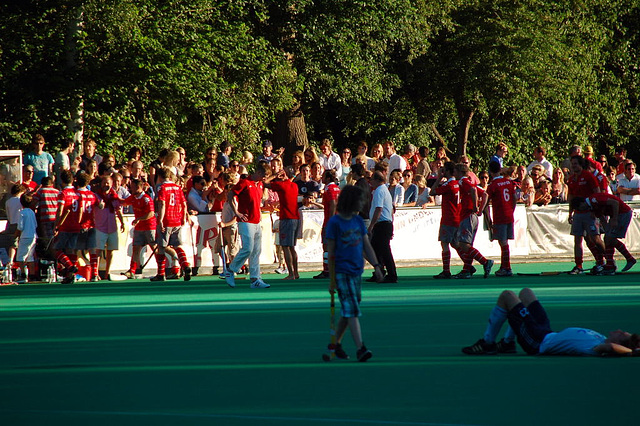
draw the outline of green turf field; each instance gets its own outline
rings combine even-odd
[[[578,325],[605,332],[618,327],[640,332],[640,276],[632,273],[610,277],[576,276],[517,276],[507,279],[477,277],[466,281],[434,281],[435,268],[401,268],[399,284],[364,284],[362,325],[365,341],[375,356],[367,363],[320,361],[329,339],[328,281],[312,280],[310,271],[298,282],[281,281],[281,276],[265,275],[272,289],[250,290],[247,281],[238,281],[238,288],[230,289],[218,278],[198,277],[187,283],[178,281],[156,284],[146,280],[66,286],[33,284],[0,288],[0,420],[2,425],[300,425],[326,424],[365,425],[568,425],[635,423],[634,408],[640,393],[636,388],[640,370],[640,359],[532,357],[523,354],[481,357],[464,356],[459,349],[481,338],[489,311],[501,289],[534,288],[547,310],[555,329]],[[513,266],[519,272],[559,271],[571,269],[569,264],[548,263]],[[355,349],[348,334],[344,347],[355,358]]]

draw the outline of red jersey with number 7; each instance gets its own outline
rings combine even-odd
[[[460,198],[458,181],[451,177],[448,181],[435,189],[435,195],[442,195],[441,210],[441,225],[458,227],[460,222]]]
[[[74,187],[70,186],[63,189],[60,193],[58,199],[58,205],[63,207],[61,215],[61,220],[63,220],[59,225],[60,232],[64,232],[79,233],[81,229],[80,224],[80,196]]]
[[[514,222],[515,196],[515,184],[511,180],[504,177],[504,176],[500,176],[493,179],[486,192],[492,204],[493,220],[493,224],[509,224]]]
[[[164,202],[164,215],[162,225],[166,227],[178,227],[183,225],[184,213],[184,206],[186,202],[182,189],[174,183],[170,181],[165,181],[160,187],[157,196],[157,200]]]

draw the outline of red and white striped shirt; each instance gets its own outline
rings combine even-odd
[[[33,197],[37,204],[38,218],[39,222],[51,222],[55,221],[59,195],[60,191],[53,187],[41,187]]]

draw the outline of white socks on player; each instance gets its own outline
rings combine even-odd
[[[492,310],[489,318],[487,327],[484,334],[484,338],[485,342],[490,343],[494,343],[498,334],[507,318],[507,311],[504,309],[496,305]]]

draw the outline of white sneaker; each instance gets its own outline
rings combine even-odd
[[[223,277],[224,275],[224,278],[228,286],[232,288],[235,288],[235,275],[232,271],[228,271],[227,274],[221,274],[220,277]]]
[[[277,268],[276,270],[275,268],[275,273],[280,274],[288,274],[288,272],[287,268]]]
[[[257,279],[251,283],[250,287],[254,289],[261,288],[269,288],[270,286],[270,285],[266,283],[261,279],[259,278]]]

